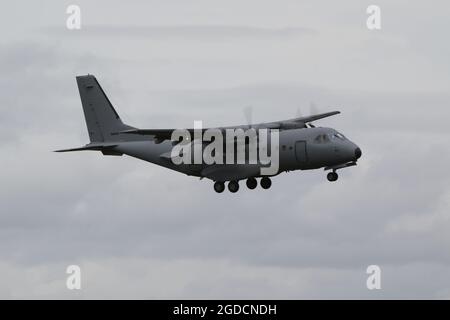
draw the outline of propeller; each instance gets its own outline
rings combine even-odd
[[[315,103],[311,101],[309,105],[310,109],[310,115],[314,115],[319,113],[319,111],[316,104]],[[297,118],[301,118],[303,116],[301,110],[300,105],[298,108],[297,106],[297,111],[296,116]],[[305,123],[305,126],[308,127],[314,128],[315,126],[310,123]]]
[[[319,109],[316,104],[312,101],[310,103],[310,115],[318,114],[319,113]]]
[[[246,121],[247,124],[250,129],[252,126],[253,108],[250,104],[249,106],[244,107],[244,109],[243,110]]]
[[[319,110],[316,104],[312,101],[310,103],[310,115],[314,115],[319,113]],[[310,128],[314,128],[316,127],[312,124],[310,123],[306,123],[308,124],[304,124],[310,127]]]
[[[248,129],[252,129],[253,127],[253,107],[252,105],[248,105],[243,108],[243,112],[246,120],[246,123],[248,127]],[[247,143],[244,139],[244,144],[248,144]],[[257,141],[254,141],[252,142],[257,144]],[[255,130],[257,129],[255,128],[254,128]],[[256,133],[257,135],[259,134],[257,133]],[[256,140],[258,140],[257,138]]]

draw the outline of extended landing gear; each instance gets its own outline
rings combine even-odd
[[[239,190],[239,185],[237,181],[230,181],[228,184],[228,188],[230,192],[235,193]]]
[[[222,193],[224,191],[225,187],[224,182],[220,182],[218,181],[214,183],[214,190],[218,193]]]
[[[327,177],[328,181],[333,182],[338,180],[338,175],[334,170],[333,172],[329,172],[327,175]]]
[[[264,189],[268,189],[270,188],[272,183],[270,178],[266,177],[263,177],[260,182],[261,187]]]
[[[239,189],[239,185],[238,181],[233,180],[228,182],[228,190],[232,193],[236,193]],[[260,179],[260,184],[263,189],[268,189],[270,188],[272,183],[270,178],[268,177],[264,177]],[[252,177],[247,179],[246,184],[248,188],[248,189],[252,190],[256,188],[258,184],[256,178]],[[222,193],[225,189],[225,182],[217,181],[214,184],[214,190],[218,193]]]
[[[246,182],[247,187],[252,190],[256,188],[257,186],[257,180],[254,178],[248,178]]]

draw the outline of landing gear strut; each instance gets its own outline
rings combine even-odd
[[[327,177],[328,181],[333,182],[337,180],[338,180],[338,175],[334,170],[333,172],[329,172],[327,175]]]
[[[228,188],[230,192],[234,193],[238,191],[239,189],[239,185],[237,181],[230,181],[228,184]]]
[[[257,180],[254,178],[248,178],[246,182],[246,184],[249,190],[250,189],[255,189],[257,186]]]
[[[268,177],[263,177],[260,182],[261,187],[264,189],[268,189],[270,188],[272,183],[271,184],[271,179]]]
[[[214,190],[218,193],[222,193],[224,191],[225,187],[224,183],[218,181],[214,183]]]

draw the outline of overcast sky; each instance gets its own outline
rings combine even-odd
[[[450,298],[450,148],[450,45],[448,38],[450,7],[448,1],[281,1],[242,0],[212,1],[10,1],[2,4],[0,22],[0,298],[358,298]],[[237,194],[215,194],[211,181],[193,178],[129,157],[105,157],[95,152],[56,154],[51,150],[81,146],[89,142],[74,76],[94,73],[125,123],[142,128],[193,127],[193,120],[203,120],[205,126],[245,124],[244,107],[253,105],[255,122],[272,121],[295,117],[298,108],[307,115],[311,101],[322,111],[340,110],[343,114],[316,122],[320,125],[334,127],[362,147],[363,155],[358,166],[340,171],[340,181],[330,184],[322,170],[284,173],[274,178],[271,190],[241,188]],[[74,292],[66,289],[66,266],[78,264],[82,271],[82,290]],[[366,7],[372,3],[381,6],[382,30],[371,31],[366,28]],[[81,6],[82,30],[66,29],[66,7],[72,3]],[[382,269],[382,290],[366,289],[366,268],[373,263]]]

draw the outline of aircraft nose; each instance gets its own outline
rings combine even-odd
[[[356,159],[358,159],[362,156],[362,152],[360,148],[358,146],[355,150],[355,155]]]

